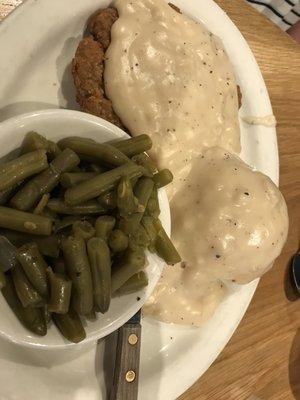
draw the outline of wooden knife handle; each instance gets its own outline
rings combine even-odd
[[[115,366],[113,384],[110,397],[110,400],[137,400],[138,392],[139,365],[140,361],[141,330],[141,324],[124,324],[118,331],[118,336]]]

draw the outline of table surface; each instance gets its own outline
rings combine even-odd
[[[288,240],[283,252],[275,264],[274,268],[262,278],[253,300],[243,320],[228,345],[212,366],[179,400],[300,400],[300,303],[294,295],[289,284],[289,264],[291,257],[299,247],[300,207],[300,46],[291,40],[289,36],[257,12],[243,0],[217,0],[216,2],[224,9],[243,34],[255,55],[267,85],[274,112],[278,122],[277,130],[280,156],[280,186],[288,205],[290,220],[290,228]],[[0,0],[0,20],[22,2],[22,0]]]

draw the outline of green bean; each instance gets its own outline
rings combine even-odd
[[[124,233],[130,237],[138,228],[139,224],[139,222],[136,217],[138,216],[135,214],[134,214],[127,218],[120,218],[117,223],[117,228],[124,232]]]
[[[181,260],[181,258],[175,247],[162,226],[160,221],[157,219],[153,219],[154,225],[157,232],[157,234],[155,242],[155,248],[157,253],[167,264],[172,265],[179,263]]]
[[[0,260],[0,289],[2,289],[6,284],[6,278],[4,273],[2,269],[2,265]]]
[[[154,184],[152,179],[145,177],[141,177],[138,181],[134,188],[134,193],[138,201],[139,207],[140,205],[139,211],[140,217],[139,221],[141,220],[144,212],[147,206],[148,202],[153,190]]]
[[[51,160],[52,160],[59,156],[58,155],[62,153],[62,151],[56,143],[52,141],[48,140],[47,141],[47,152]]]
[[[0,207],[0,227],[14,230],[27,233],[32,233],[36,235],[50,235],[52,231],[52,221],[50,218],[38,215],[20,211],[1,206]]]
[[[0,166],[0,190],[4,190],[9,188],[24,180],[26,178],[38,173],[42,171],[48,167],[48,163],[45,151],[43,150],[37,150],[37,151],[23,155],[16,159]]]
[[[54,232],[57,233],[67,228],[71,227],[74,223],[78,221],[82,221],[85,217],[80,215],[74,216],[70,215],[65,217],[60,220],[56,220],[54,224]]]
[[[9,199],[11,195],[13,192],[13,187],[10,187],[6,189],[0,191],[0,205],[4,205]]]
[[[122,231],[118,229],[114,229],[109,236],[108,242],[109,246],[113,252],[121,252],[125,250],[128,246],[129,240],[127,235]]]
[[[47,281],[46,272],[47,268],[47,264],[40,253],[36,244],[34,243],[29,243],[19,248],[17,254],[17,258],[21,265],[29,281],[32,285],[35,290],[40,294],[40,296],[47,299],[49,296],[49,291]]]
[[[140,178],[136,177],[132,179],[131,180],[132,187],[134,187],[138,181],[139,179]]]
[[[98,201],[101,205],[109,210],[115,209],[117,206],[117,195],[114,189],[113,191],[109,191],[111,192],[104,193],[98,197]]]
[[[136,229],[132,231],[129,235],[129,247],[134,250],[137,249],[141,248],[145,249],[149,246],[151,242],[146,230],[143,226],[139,223],[136,228]]]
[[[22,143],[21,148],[20,154],[22,155],[37,150],[42,149],[47,150],[48,146],[48,142],[46,138],[36,132],[32,131],[27,133]]]
[[[32,208],[41,197],[45,194],[51,192],[58,183],[62,173],[72,170],[75,166],[79,164],[80,160],[76,154],[71,149],[66,149],[56,157],[51,163],[49,168],[33,178],[18,191],[16,195],[12,198],[10,203],[12,207],[21,210],[26,211]]]
[[[1,270],[5,272],[14,267],[17,263],[17,248],[4,236],[0,236],[0,264]]]
[[[56,222],[58,219],[59,218],[57,214],[53,211],[46,207],[43,211],[43,216],[45,216],[49,218],[54,222]]]
[[[64,140],[68,140],[66,141],[76,139],[76,141],[83,143],[95,143],[93,144],[97,143],[94,139],[85,137],[75,136],[71,136],[61,139],[61,141]]]
[[[142,219],[141,223],[147,233],[149,239],[149,243],[148,247],[151,252],[155,252],[155,244],[157,233],[153,223],[153,218],[149,216],[145,215],[144,216]]]
[[[137,201],[133,193],[133,189],[131,185],[130,180],[128,177],[122,177],[118,185],[117,190],[117,208],[118,206],[119,213],[122,217],[126,217],[130,215],[135,212],[136,212],[137,208]]]
[[[53,235],[49,236],[41,236],[21,233],[19,232],[7,229],[0,229],[0,234],[6,237],[14,246],[19,247],[27,243],[34,242],[36,243],[40,252],[45,256],[49,256],[55,258],[59,256],[59,242],[57,236]]]
[[[172,172],[168,169],[163,169],[153,176],[153,179],[157,187],[157,188],[161,188],[167,185],[173,181],[173,176]]]
[[[53,262],[52,268],[54,272],[63,276],[66,276],[67,274],[67,272],[64,258],[62,257],[61,257],[57,259]]]
[[[138,212],[137,212],[126,218],[121,218],[119,222],[119,227],[125,234],[131,235],[138,229],[141,219],[142,219],[154,186],[153,182],[150,178],[142,177],[138,181],[134,188],[134,194],[137,199],[138,203]]]
[[[86,320],[91,321],[89,322],[93,322],[97,320],[97,316],[95,311],[94,308],[91,312],[86,315],[85,316]]]
[[[46,324],[47,325],[49,325],[51,321],[51,314],[49,310],[48,305],[47,305],[42,308],[43,317]]]
[[[46,150],[50,158],[51,159],[52,159],[58,156],[58,155],[61,151],[57,145],[57,144],[49,140],[48,140],[44,137],[36,132],[31,131],[27,133],[23,141],[21,148],[21,154],[25,154],[31,152],[35,150],[42,149]]]
[[[103,239],[103,240],[107,241],[110,234],[114,227],[116,223],[116,219],[112,216],[108,215],[104,215],[97,218],[95,225],[96,232],[96,236]]]
[[[70,138],[65,138],[59,141],[59,145],[62,149],[69,148],[79,154],[80,158],[84,160],[87,155],[89,161],[91,160],[91,156],[96,162],[102,162],[108,165],[113,166],[119,166],[129,162],[129,158],[117,149],[109,144],[102,144],[94,142],[79,140],[75,137],[68,137]]]
[[[147,275],[144,271],[140,271],[134,275],[127,281],[125,283],[123,286],[121,286],[117,293],[121,295],[130,294],[141,290],[147,286],[148,284],[148,279]]]
[[[92,225],[92,224],[87,221],[78,221],[74,223],[72,228],[74,237],[82,238],[87,241],[88,240],[95,236],[95,229]]]
[[[59,240],[57,236],[55,235],[46,236],[44,237],[40,236],[31,237],[34,235],[29,235],[27,240],[29,241],[34,239],[34,240],[37,245],[40,252],[43,256],[49,256],[55,258],[59,256],[60,249],[59,248]]]
[[[12,275],[15,288],[18,296],[24,308],[29,306],[34,307],[40,307],[45,303],[37,291],[33,288],[19,264],[17,264],[12,270]]]
[[[68,312],[70,303],[71,295],[72,282],[66,279],[61,274],[53,273],[52,268],[48,267],[47,271],[50,283],[51,293],[49,307],[49,311],[58,314],[65,314]]]
[[[70,188],[75,186],[82,182],[83,182],[92,178],[96,176],[98,174],[95,172],[81,172],[73,173],[75,172],[71,172],[69,173],[63,173],[61,176],[60,181],[61,185],[65,188]]]
[[[86,245],[83,239],[79,238],[69,237],[62,241],[62,248],[67,268],[68,273],[73,283],[74,296],[72,300],[75,310],[81,315],[85,315],[91,311],[93,305],[92,282],[90,266],[86,251]]]
[[[50,199],[47,205],[48,208],[58,214],[80,215],[99,214],[104,214],[108,211],[100,204],[95,200],[90,200],[82,203],[78,205],[67,205],[63,200],[57,199]]]
[[[111,294],[111,262],[110,251],[107,244],[103,239],[99,238],[93,238],[88,241],[87,248],[92,272],[93,284],[94,302],[102,314],[108,310],[110,304]]]
[[[70,308],[67,314],[51,314],[55,324],[63,336],[68,340],[74,343],[78,343],[82,341],[86,338],[86,334],[80,318],[76,312]]]
[[[50,198],[50,194],[48,193],[42,196],[39,202],[35,208],[33,212],[35,214],[39,215],[43,214],[44,209],[47,205],[48,202]]]
[[[145,266],[146,260],[145,255],[143,250],[135,250],[127,249],[124,255],[124,257],[113,266],[112,281],[111,280],[112,289],[112,293],[119,289],[127,281],[135,274],[141,270]]]
[[[94,163],[89,163],[88,166],[88,170],[92,172],[89,173],[94,173],[99,174],[107,171],[107,168],[104,167]]]
[[[38,160],[46,158],[46,154],[45,150],[40,150],[34,151],[24,155],[18,157],[6,162],[2,164],[0,164],[0,174],[13,172],[16,170],[22,169],[30,164],[34,163]]]
[[[132,157],[132,161],[139,165],[143,166],[148,173],[151,178],[157,171],[157,168],[155,164],[152,160],[147,154],[143,153],[139,154],[138,154]]]
[[[7,282],[6,286],[2,289],[2,293],[6,301],[11,309],[22,324],[28,329],[38,335],[42,336],[46,335],[47,331],[47,327],[40,308],[34,308],[30,307],[24,308],[21,303],[16,293],[11,277],[7,277]]]
[[[6,204],[9,200],[14,194],[18,188],[23,182],[24,181],[19,182],[19,183],[4,190],[0,191],[0,205],[2,205]]]
[[[143,134],[138,136],[123,140],[114,141],[108,142],[111,146],[113,146],[122,152],[129,157],[131,157],[137,154],[139,154],[151,149],[152,145],[152,141],[150,137],[147,135]]]
[[[149,199],[147,205],[145,213],[153,217],[158,217],[160,214],[160,209],[158,197],[158,191],[156,186],[154,186],[153,190]]]
[[[141,176],[144,172],[144,168],[133,163],[126,164],[99,175],[85,182],[83,182],[77,186],[73,188],[67,189],[65,196],[65,200],[67,204],[74,205],[79,204],[83,202],[94,198],[114,188],[120,180],[122,176],[128,176],[131,178],[135,176]]]

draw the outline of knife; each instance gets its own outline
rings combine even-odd
[[[293,257],[292,264],[292,274],[294,281],[294,283],[298,292],[299,296],[300,294],[300,252],[299,252]]]
[[[115,364],[113,383],[110,398],[110,400],[137,400],[138,392],[139,367],[140,361],[141,330],[140,319],[141,321],[141,310],[139,310],[133,317],[118,330],[118,334]]]

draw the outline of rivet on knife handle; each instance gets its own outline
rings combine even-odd
[[[113,385],[110,397],[110,400],[136,400],[138,395],[138,389],[139,367],[140,360],[141,326],[140,324],[129,324],[127,323],[118,330],[118,337]]]

